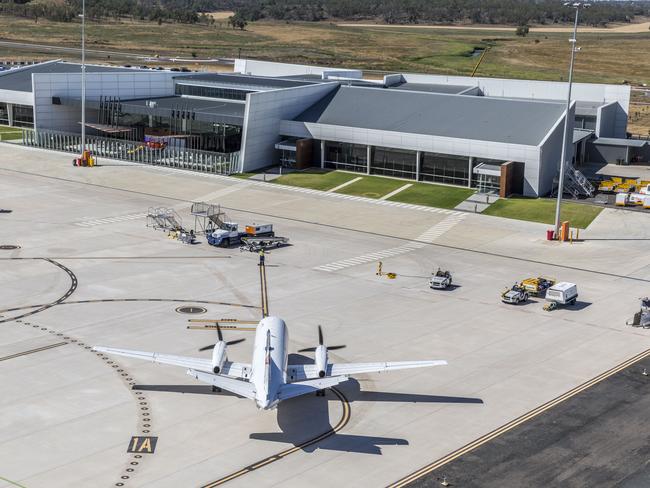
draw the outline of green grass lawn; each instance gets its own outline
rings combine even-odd
[[[360,196],[370,198],[379,198],[403,186],[409,182],[406,181],[374,176],[363,176],[362,179],[339,190],[337,193]]]
[[[272,183],[309,188],[326,191],[340,185],[357,177],[357,175],[349,173],[335,171],[329,172],[315,171],[296,172],[284,175],[271,181]]]
[[[541,199],[512,198],[508,199],[500,199],[485,210],[483,214],[515,219],[551,224],[554,224],[556,201],[549,199]],[[593,205],[565,202],[562,205],[561,219],[570,221],[570,226],[584,229],[597,217],[603,208]]]
[[[18,140],[22,138],[22,130],[19,128],[4,126],[0,126],[0,141],[14,140]]]
[[[258,173],[247,172],[249,173],[243,172],[245,173],[237,173],[230,175],[233,177],[243,179],[247,179]]]
[[[388,199],[392,201],[450,209],[455,207],[475,192],[475,190],[464,188],[422,183],[416,183],[411,187]]]

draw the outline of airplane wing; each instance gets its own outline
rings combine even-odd
[[[321,378],[295,383],[288,383],[281,386],[278,395],[279,400],[284,400],[315,392],[319,390],[332,387],[340,383],[348,380],[348,376],[336,376],[338,377]]]
[[[328,364],[327,373],[326,377],[330,377],[344,375],[352,375],[366,373],[378,373],[395,370],[437,366],[448,364],[443,360],[433,360],[431,361],[412,361],[390,362],[360,363],[340,363]],[[307,379],[318,377],[318,372],[315,364],[304,364],[300,365],[288,365],[288,374],[290,381],[300,381]]]
[[[171,355],[158,353],[98,346],[94,346],[94,351],[134,358],[161,364],[167,364],[202,371],[212,372],[212,365],[210,359]],[[237,363],[228,361],[224,364],[223,371],[224,375],[239,377],[248,377],[250,369],[250,365],[242,363]]]
[[[249,399],[255,400],[255,392],[253,384],[247,381],[209,373],[188,369],[187,374],[194,377],[198,380],[215,386]]]

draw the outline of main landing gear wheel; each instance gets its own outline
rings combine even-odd
[[[316,392],[316,396],[319,397],[325,397],[325,390],[319,390]]]
[[[216,386],[212,386],[212,392],[216,392],[218,393],[222,392],[222,389],[221,388]]]

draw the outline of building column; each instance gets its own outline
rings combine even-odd
[[[321,169],[324,169],[325,167],[325,142],[326,141],[322,140],[320,142],[320,165]]]
[[[14,105],[11,103],[7,103],[6,105],[8,116],[8,124],[9,126],[13,126],[14,124],[14,120],[13,111]]]
[[[419,181],[420,170],[421,162],[421,151],[416,151],[416,156],[415,175],[415,181]]]
[[[468,188],[471,188],[472,184],[472,178],[473,174],[472,173],[474,157],[469,157],[468,166]]]
[[[371,146],[369,145],[367,145],[367,170],[366,172],[369,176],[370,174],[371,156]]]

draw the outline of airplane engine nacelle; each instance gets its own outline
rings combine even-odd
[[[212,355],[212,363],[211,361],[213,372],[218,375],[222,370],[224,364],[226,360],[226,344],[224,341],[220,341],[215,344]]]
[[[327,368],[327,364],[328,358],[327,349],[324,345],[320,345],[316,348],[315,355],[315,363],[318,373],[319,377],[321,378],[325,377]]]

